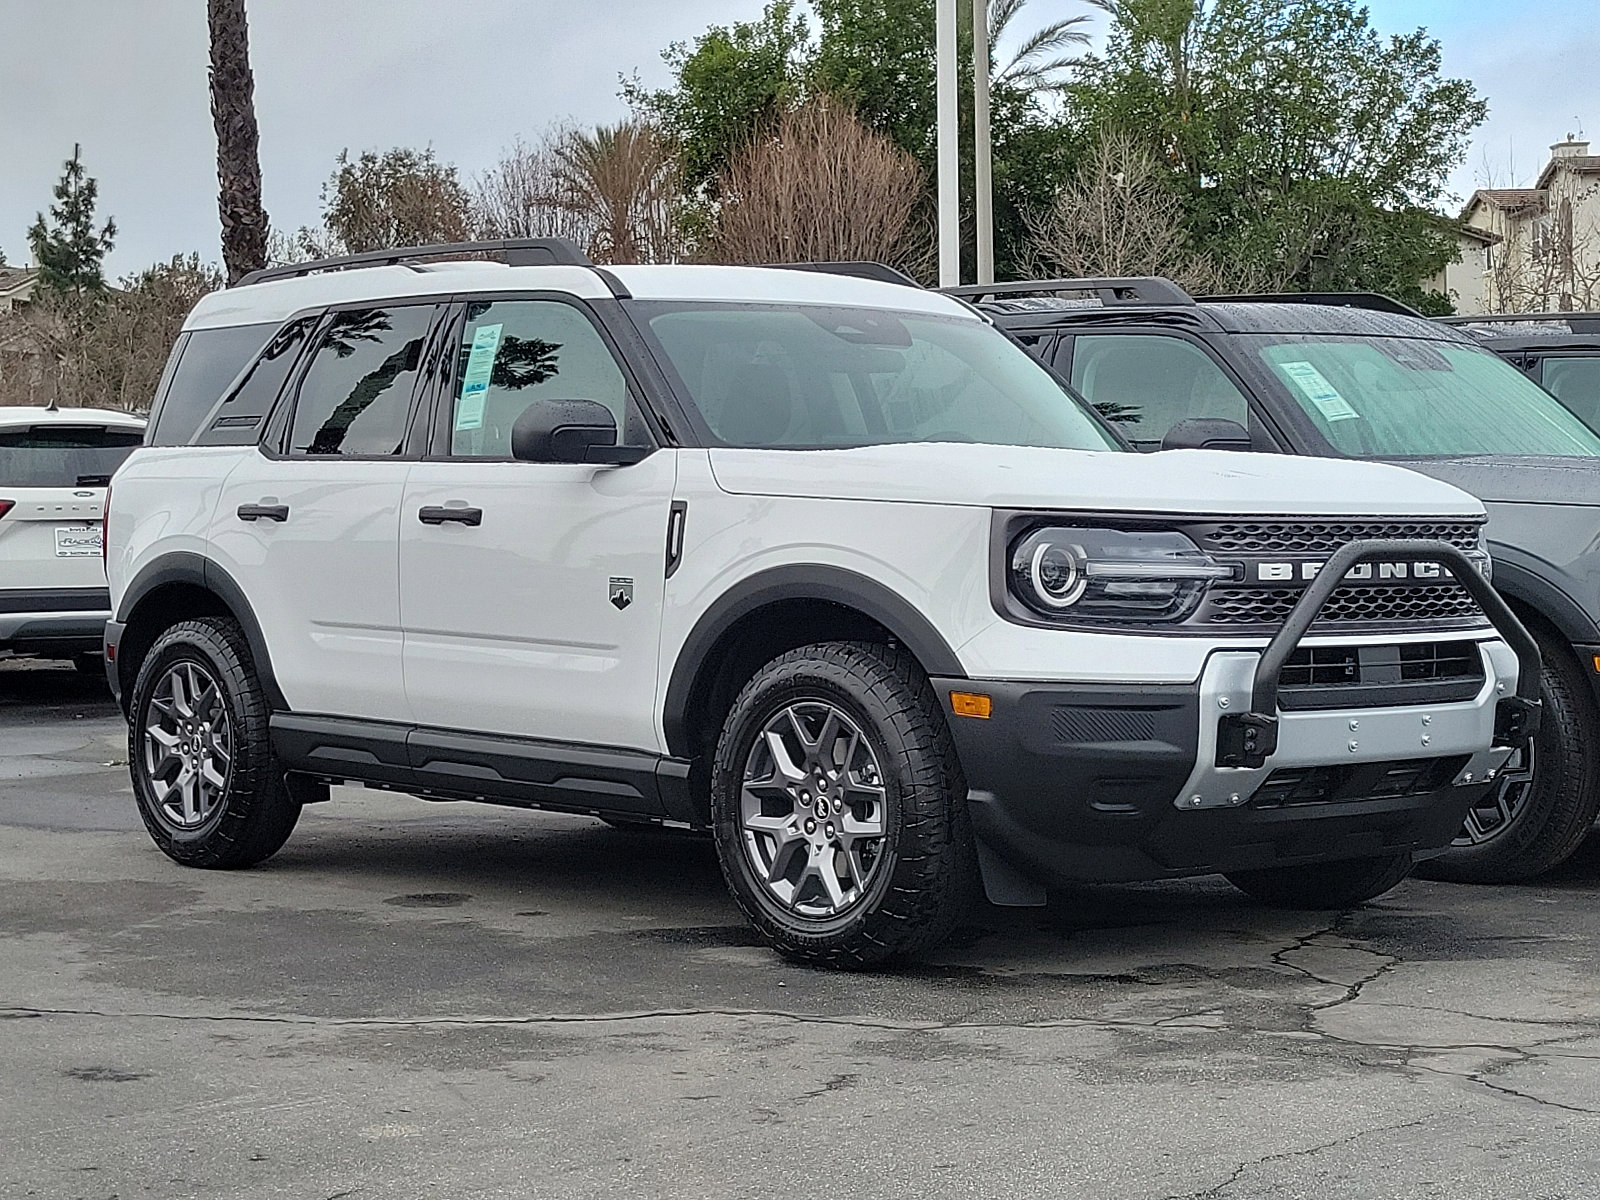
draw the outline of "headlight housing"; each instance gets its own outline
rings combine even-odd
[[[1012,544],[1009,561],[1009,585],[1013,596],[1035,614],[1069,623],[1135,624],[1177,622],[1189,616],[1212,581],[1235,577],[1235,567],[1218,563],[1182,534],[1174,531],[1137,531],[1075,526],[1049,526],[1032,529]]]

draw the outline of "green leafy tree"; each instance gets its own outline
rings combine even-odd
[[[692,192],[712,186],[735,152],[772,124],[785,109],[803,97],[811,49],[805,20],[794,12],[793,0],[772,0],[757,21],[712,27],[691,43],[674,43],[661,55],[673,74],[673,87],[647,92],[636,79],[623,81],[622,97],[641,115],[670,135],[678,146],[683,182]]]
[[[1439,44],[1422,30],[1384,38],[1353,0],[1093,0],[1114,17],[1104,55],[1087,62],[1071,92],[1073,113],[1087,130],[1142,132],[1185,189],[1189,228],[1198,249],[1295,290],[1383,290],[1433,311],[1449,304],[1420,285],[1456,254],[1451,224],[1433,210],[1445,197],[1447,174],[1463,158],[1471,132],[1487,112],[1469,81],[1442,77]]]
[[[104,256],[113,248],[117,226],[109,218],[97,232],[95,212],[98,194],[97,180],[86,175],[81,157],[81,147],[75,144],[72,157],[64,163],[63,175],[54,189],[55,202],[47,214],[40,213],[28,233],[30,248],[40,268],[38,286],[46,295],[53,294],[79,303],[103,294],[107,287],[103,269]]]
[[[297,236],[297,250],[310,258],[407,246],[469,240],[474,225],[470,196],[453,165],[438,161],[431,149],[395,148],[381,154],[367,150],[353,160],[346,150],[337,157],[335,170],[322,190],[323,229],[302,229]]]

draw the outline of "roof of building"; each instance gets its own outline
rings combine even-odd
[[[31,286],[39,274],[39,268],[0,265],[0,295],[8,294],[20,291]]]
[[[1579,174],[1593,174],[1600,173],[1600,156],[1582,155],[1580,156],[1559,156],[1551,159],[1542,172],[1537,182],[1539,188],[1547,188],[1558,169],[1563,168]]]
[[[1469,200],[1465,211],[1470,211],[1474,205],[1481,201],[1501,208],[1512,209],[1544,204],[1547,195],[1541,188],[1490,188],[1476,190]]]
[[[480,260],[453,261],[369,267],[304,275],[215,291],[200,300],[184,325],[188,329],[280,322],[299,312],[329,305],[462,294],[554,291],[591,300],[609,300],[615,296],[605,276],[592,267],[566,264],[519,266]],[[738,266],[633,265],[604,268],[633,299],[834,305],[972,317],[970,308],[934,291],[824,272]]]

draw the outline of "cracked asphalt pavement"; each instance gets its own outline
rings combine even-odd
[[[897,972],[854,977],[788,966],[757,944],[726,895],[708,844],[684,835],[618,832],[592,820],[345,790],[307,812],[286,848],[263,868],[226,874],[185,870],[166,860],[145,837],[126,780],[124,731],[106,696],[68,670],[0,664],[0,1197],[755,1197],[783,1195],[1335,1200],[1401,1197],[1591,1200],[1600,1190],[1600,838],[1552,879],[1493,890],[1417,881],[1352,912],[1286,914],[1262,908],[1217,879],[1089,889],[1055,896],[1047,910],[983,910],[937,960]]]

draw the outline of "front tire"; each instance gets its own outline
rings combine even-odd
[[[1594,826],[1600,803],[1600,719],[1569,648],[1547,635],[1537,634],[1543,662],[1541,687],[1542,717],[1538,735],[1508,762],[1496,787],[1471,809],[1460,835],[1445,853],[1420,867],[1418,873],[1433,879],[1471,883],[1505,883],[1523,880],[1553,869],[1573,854]]]
[[[976,862],[959,764],[932,687],[913,658],[901,649],[866,643],[821,643],[793,650],[769,662],[743,688],[725,720],[711,775],[713,828],[721,868],[738,905],[769,943],[785,957],[817,965],[859,969],[927,951],[948,936],[971,902]]]
[[[171,859],[188,866],[216,868],[249,867],[269,857],[285,843],[302,809],[287,787],[269,746],[269,706],[240,627],[226,618],[206,617],[175,624],[156,641],[139,669],[130,703],[129,764],[138,809],[152,839]]]

